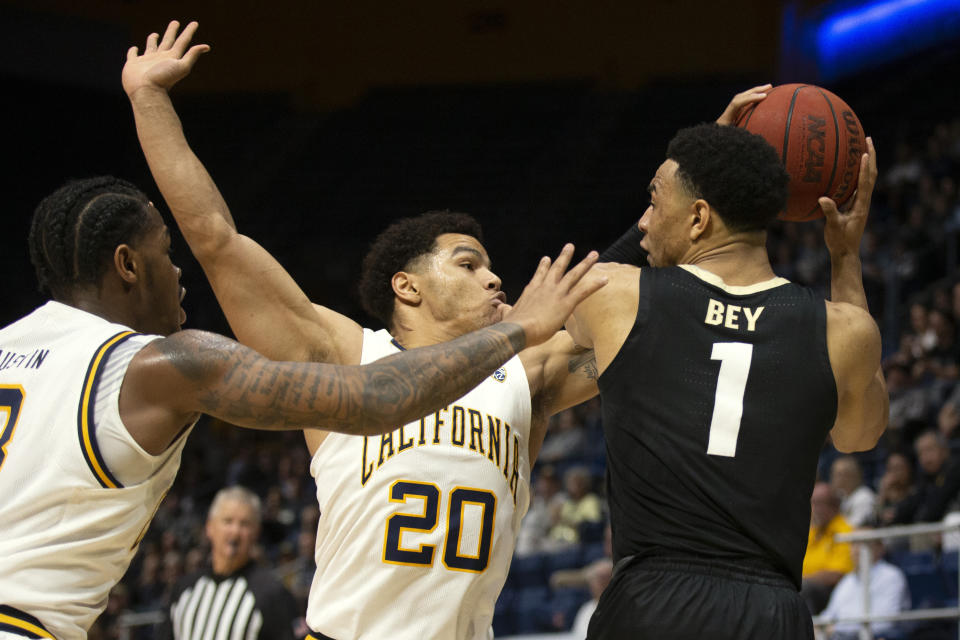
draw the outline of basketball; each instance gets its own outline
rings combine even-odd
[[[735,125],[762,136],[776,149],[790,177],[787,207],[780,215],[780,219],[792,221],[809,221],[824,216],[818,202],[818,197],[829,196],[841,207],[851,198],[857,186],[861,156],[866,152],[865,136],[859,119],[847,103],[828,90],[809,84],[784,84],[769,90],[766,98],[743,109]]]

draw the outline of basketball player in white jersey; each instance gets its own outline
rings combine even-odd
[[[306,432],[321,514],[316,549],[317,571],[309,598],[307,621],[315,638],[355,639],[410,638],[474,639],[488,636],[496,600],[507,574],[520,521],[527,508],[530,467],[540,447],[548,416],[597,394],[589,355],[577,349],[565,332],[536,348],[525,350],[472,391],[433,414],[378,437],[359,438],[319,432]],[[197,25],[191,22],[178,36],[179,24],[172,21],[163,36],[150,35],[143,55],[129,51],[122,82],[133,107],[140,141],[156,182],[207,276],[238,339],[272,358],[352,364],[367,362],[414,347],[435,344],[497,322],[508,307],[472,218],[460,214],[432,213],[392,226],[382,235],[363,279],[375,290],[365,302],[390,330],[371,331],[330,309],[312,303],[284,269],[258,243],[237,233],[228,207],[208,174],[188,145],[167,91],[190,71],[204,45],[189,46]]]
[[[184,320],[180,271],[170,260],[170,235],[157,210],[136,187],[113,177],[70,182],[43,200],[33,217],[29,249],[41,286],[54,300],[0,330],[0,638],[86,638],[86,631],[105,606],[110,589],[122,577],[158,504],[174,480],[187,434],[201,411],[249,428],[286,429],[310,425],[357,434],[378,434],[437,409],[471,389],[522,348],[552,336],[576,302],[603,282],[584,276],[596,254],[563,275],[573,248],[568,245],[554,264],[545,259],[507,321],[455,340],[363,367],[275,362],[222,336],[198,331],[179,331]]]

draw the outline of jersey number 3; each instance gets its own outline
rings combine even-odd
[[[0,385],[0,468],[2,468],[7,452],[7,448],[15,430],[22,406],[24,395],[24,389],[19,385]]]
[[[752,358],[753,345],[746,343],[713,343],[711,359],[721,361],[709,433],[707,454],[728,457],[735,456],[743,409],[743,401]]]
[[[447,522],[442,560],[446,569],[480,573],[488,566],[495,520],[496,500],[495,493],[480,489],[458,487],[449,492]],[[434,558],[435,545],[421,544],[415,549],[404,547],[402,539],[404,531],[430,533],[436,529],[439,519],[441,496],[439,488],[435,484],[399,480],[390,487],[390,502],[406,503],[410,500],[421,500],[423,509],[421,514],[397,513],[387,517],[383,553],[383,562],[412,566],[432,566]],[[465,524],[468,518],[477,520],[480,526],[477,538],[464,540]],[[465,550],[464,545],[470,545],[473,549]]]

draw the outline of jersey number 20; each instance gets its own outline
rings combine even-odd
[[[735,456],[743,409],[743,401],[752,358],[753,344],[730,342],[728,343],[714,343],[711,356],[711,360],[721,360],[709,433],[707,454],[728,457]]]
[[[7,447],[12,437],[16,427],[22,405],[24,394],[23,388],[19,385],[0,385],[0,468],[3,464],[7,453]]]
[[[471,572],[481,572],[485,570],[489,561],[496,509],[496,494],[486,490],[462,487],[457,487],[449,492],[446,527],[442,560],[446,569]],[[439,488],[435,484],[402,480],[394,483],[390,489],[390,501],[404,503],[411,499],[422,501],[423,510],[421,514],[395,513],[387,518],[383,554],[383,561],[388,563],[415,566],[432,566],[436,545],[421,544],[415,549],[403,547],[402,540],[404,531],[430,533],[436,529],[439,519],[441,496]],[[473,517],[479,517],[480,525],[478,539],[464,541],[464,522],[467,517],[468,508]],[[464,552],[464,543],[475,542],[474,553]]]

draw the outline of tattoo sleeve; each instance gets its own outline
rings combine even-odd
[[[312,426],[348,434],[366,435],[384,433],[441,408],[465,394],[525,346],[525,334],[518,324],[502,322],[448,342],[406,351],[363,366],[341,366],[318,363],[273,362],[252,350],[219,335],[196,331],[184,331],[154,342],[150,347],[158,350],[162,362],[171,365],[184,388],[192,389],[196,405],[187,409],[206,413],[241,426],[265,429],[294,429]]]

